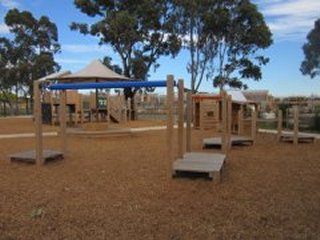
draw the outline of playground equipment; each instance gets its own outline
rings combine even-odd
[[[283,115],[281,110],[279,110],[278,115],[277,137],[279,141],[287,142],[291,142],[295,144],[306,142],[314,143],[317,139],[313,136],[308,134],[299,133],[299,111],[298,106],[294,106],[293,109],[293,132],[283,132],[282,129]]]
[[[210,95],[206,94],[198,95],[198,94],[192,96],[194,113],[194,118],[193,125],[195,129],[205,130],[210,129],[214,129],[218,130],[220,126],[219,124],[221,117],[220,109],[221,101],[221,97],[218,95]]]
[[[222,120],[221,124],[227,124],[227,134],[231,140],[228,143],[228,147],[230,148],[235,145],[243,145],[254,144],[256,137],[256,112],[252,107],[251,114],[251,119],[245,119],[244,116],[243,105],[238,106],[234,111],[235,104],[233,104],[231,95],[227,95],[227,92],[222,92],[220,96],[221,99],[225,99],[227,103],[227,109],[221,111],[226,111],[226,121]],[[221,147],[222,149],[223,143],[223,139],[220,137],[214,137],[212,138],[207,138],[203,139],[203,148],[217,147]],[[249,128],[250,134],[245,134],[245,128]],[[233,134],[237,131],[237,135]]]
[[[66,90],[85,89],[121,88],[132,87],[136,87],[140,88],[145,87],[167,87],[167,158],[171,168],[175,155],[173,151],[173,119],[174,86],[175,84],[172,75],[168,75],[167,81],[132,81],[110,82],[84,83],[68,83],[52,84],[47,88],[50,90],[56,90],[60,92],[60,135],[61,147],[60,151],[47,150],[43,150],[42,124],[41,119],[42,112],[40,110],[41,99],[40,98],[40,81],[34,81],[34,111],[36,142],[36,151],[20,153],[18,157],[12,159],[24,161],[25,160],[34,162],[38,165],[42,165],[47,161],[52,159],[65,157],[67,153],[66,122]],[[190,152],[184,155],[183,138],[184,132],[183,123],[183,106],[184,102],[183,95],[183,81],[179,79],[179,104],[178,155],[179,159],[174,162],[174,171],[208,172],[210,177],[217,174],[216,173],[220,174],[226,158],[226,155],[222,154],[206,154]],[[191,122],[190,124],[191,114],[189,109],[188,113],[187,132],[187,149],[191,151]],[[225,143],[228,141],[225,137]],[[189,95],[188,99],[191,99]]]
[[[221,173],[223,170],[227,156],[228,148],[226,147],[228,143],[229,139],[227,133],[227,124],[224,124],[223,131],[223,140],[225,152],[227,154],[209,153],[193,152],[191,149],[191,96],[188,92],[187,99],[187,111],[186,148],[186,154],[184,148],[184,91],[183,93],[184,88],[183,81],[179,79],[178,88],[179,92],[178,99],[178,159],[174,161],[172,166],[173,176],[175,176],[180,172],[207,173],[210,178],[216,180],[216,182],[221,182]],[[173,160],[172,145],[173,115],[172,116],[173,110],[172,104],[168,104],[168,132],[167,147],[169,152],[170,160]],[[172,102],[173,96],[170,84],[167,89],[167,97],[169,102]],[[226,119],[226,102],[224,99],[222,103],[223,114],[222,116],[225,121]]]
[[[43,100],[41,104],[42,118],[43,123],[51,124],[52,125],[59,124],[59,119],[58,115],[60,106],[59,99],[59,95],[51,91],[44,91],[42,95]],[[68,110],[68,124],[79,124],[84,122],[83,98],[77,91],[67,91],[66,96],[66,106]]]

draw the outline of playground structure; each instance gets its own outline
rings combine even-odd
[[[90,95],[78,93],[78,91],[70,90],[66,92],[67,121],[69,125],[79,125],[88,122],[100,122],[102,121],[118,123],[123,123],[127,121],[127,112],[130,112],[130,101],[126,102],[123,94],[112,95],[102,92],[90,92]],[[41,106],[43,123],[54,125],[59,125],[59,106],[60,108],[59,94],[55,91],[44,91],[42,95],[42,102]]]
[[[178,110],[179,114],[178,121],[178,159],[173,163],[176,157],[173,151],[173,132],[174,118],[173,114],[174,110],[174,88],[175,84],[173,76],[169,75],[166,81],[128,81],[110,82],[88,83],[66,83],[50,84],[46,89],[59,91],[60,106],[59,111],[60,130],[59,134],[61,147],[60,151],[46,150],[43,149],[42,123],[41,98],[41,90],[40,85],[42,82],[34,81],[34,111],[36,143],[36,150],[17,154],[11,156],[11,160],[34,162],[38,165],[43,165],[46,161],[58,158],[63,158],[67,155],[66,116],[67,90],[84,89],[103,89],[133,87],[167,87],[167,154],[168,162],[175,173],[182,171],[193,172],[203,172],[208,173],[211,178],[219,178],[226,158],[226,154],[208,154],[191,152],[191,120],[190,101],[188,104],[189,108],[187,121],[186,148],[188,153],[184,154],[185,150],[184,143],[184,93],[183,80],[179,80],[178,87],[179,91]],[[228,144],[227,134],[223,134],[224,144]],[[227,102],[223,100],[223,109],[226,109]],[[227,126],[225,123],[224,133],[227,133]],[[223,118],[226,119],[226,114],[223,114]],[[228,148],[225,146],[226,152]],[[191,99],[189,95],[188,99]],[[59,76],[54,77],[59,78]]]
[[[221,126],[222,112],[222,95],[202,94],[196,94],[192,96],[193,104],[193,125],[195,129],[205,130],[212,129],[216,131],[220,131]],[[245,108],[247,109],[249,105],[248,103],[240,91],[231,91],[226,93],[231,96],[232,100],[231,101],[232,106],[231,107],[231,126],[232,132],[237,132],[239,127],[238,123],[239,111],[243,112]]]
[[[281,110],[278,110],[277,137],[278,141],[289,142],[290,142],[296,145],[299,143],[314,143],[317,139],[313,136],[308,134],[300,133],[299,132],[299,111],[298,106],[294,106],[293,109],[293,132],[283,132],[283,114]]]
[[[223,126],[223,124],[227,124],[227,134],[230,140],[228,144],[228,149],[235,145],[243,145],[254,144],[256,139],[257,125],[257,115],[255,109],[253,108],[250,109],[251,114],[250,118],[244,118],[244,105],[236,103],[232,100],[232,95],[228,95],[226,92],[222,92],[220,96],[214,97],[219,100],[224,99],[227,101],[227,106],[225,110],[222,109],[222,115],[226,114],[226,121],[223,119],[218,119],[216,124],[219,126]],[[203,139],[203,148],[219,147],[223,148],[223,139],[219,136],[217,137],[207,138]],[[220,128],[215,128],[216,132],[220,132]]]

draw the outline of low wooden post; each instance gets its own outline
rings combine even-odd
[[[66,90],[61,90],[60,93],[60,131],[61,147],[61,151],[65,156],[67,147],[66,144]]]
[[[230,94],[227,98],[227,116],[228,114],[227,119],[228,124],[227,127],[227,139],[228,149],[231,149],[232,145],[231,139],[232,123],[232,98]]]
[[[282,110],[278,110],[277,127],[277,140],[279,141],[281,140],[282,130],[283,117],[283,113]]]
[[[180,79],[178,82],[178,158],[183,158],[184,152],[184,84],[183,80]]]
[[[251,137],[253,141],[253,145],[255,143],[256,139],[257,123],[257,114],[256,110],[252,110],[251,125]]]
[[[224,91],[221,92],[222,110],[222,128],[221,145],[222,152],[227,155],[228,150],[227,141],[227,99],[226,92]]]
[[[299,117],[298,106],[294,106],[293,111],[294,109],[294,127],[293,131],[294,130],[293,138],[293,142],[296,146],[298,144],[298,140],[299,124]]]
[[[36,164],[38,165],[42,165],[44,161],[43,160],[43,146],[42,127],[42,118],[41,103],[40,88],[40,84],[38,81],[34,81],[33,85],[34,97],[34,114],[35,134],[35,139],[36,159]]]
[[[167,78],[167,96],[166,100],[167,116],[167,131],[166,135],[167,149],[167,155],[168,163],[171,169],[171,165],[174,159],[173,148],[173,127],[174,121],[173,116],[173,112],[174,92],[174,79],[173,75],[168,75]]]
[[[192,148],[191,141],[192,143],[191,136],[191,128],[192,110],[192,96],[191,92],[189,92],[187,93],[187,97],[186,118],[186,150],[187,152],[191,152]]]

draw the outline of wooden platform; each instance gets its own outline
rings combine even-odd
[[[200,173],[204,173],[208,174],[208,177],[217,182],[221,182],[221,173],[223,170],[226,158],[226,155],[222,154],[208,153],[197,153],[193,152],[191,153],[186,153],[183,159],[177,159],[173,164],[173,176],[176,176],[179,172]]]
[[[253,140],[252,138],[244,136],[233,135],[232,134],[231,139],[232,146],[239,145],[252,145],[254,141]],[[215,137],[213,138],[209,138],[203,139],[203,148],[217,147],[221,147],[222,143],[222,138],[220,137]]]
[[[316,141],[316,137],[312,136],[313,135],[303,134],[299,133],[298,136],[298,143],[314,143]],[[294,140],[294,134],[292,133],[282,133],[280,137],[280,141],[287,142],[293,142]]]
[[[27,151],[9,155],[9,157],[11,161],[28,163],[33,164],[35,164],[36,160],[36,155],[35,150],[29,150],[31,151]],[[43,156],[45,163],[51,161],[63,159],[63,155],[61,152],[50,150],[44,150],[43,152]]]
[[[68,135],[88,137],[97,137],[116,136],[127,136],[132,134],[132,132],[130,128],[114,128],[112,129],[96,131],[90,131],[79,129],[68,129],[67,132]]]

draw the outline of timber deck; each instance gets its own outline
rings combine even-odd
[[[244,136],[232,135],[231,138],[231,142],[232,146],[234,146],[239,145],[237,146],[244,145],[253,145],[254,142],[252,138]],[[222,138],[220,137],[215,137],[213,138],[209,138],[203,139],[203,148],[217,147],[221,147],[222,145]]]
[[[304,134],[299,133],[298,136],[298,143],[314,143],[316,141],[316,137],[312,135]],[[294,142],[294,134],[292,133],[282,133],[280,137],[280,141],[287,142]]]
[[[36,154],[35,150],[29,150],[31,151],[27,151],[9,155],[10,160],[16,162],[22,162],[26,163],[35,164],[36,162]],[[44,150],[43,153],[43,158],[45,163],[49,162],[50,161],[59,160],[63,159],[63,155],[61,152],[50,150]]]
[[[177,159],[173,164],[173,176],[177,176],[180,172],[197,173],[206,173],[210,179],[214,180],[217,182],[221,182],[221,174],[223,170],[225,163],[226,159],[226,155],[222,154],[208,153],[198,153],[193,152],[189,153],[186,153],[182,159]]]

